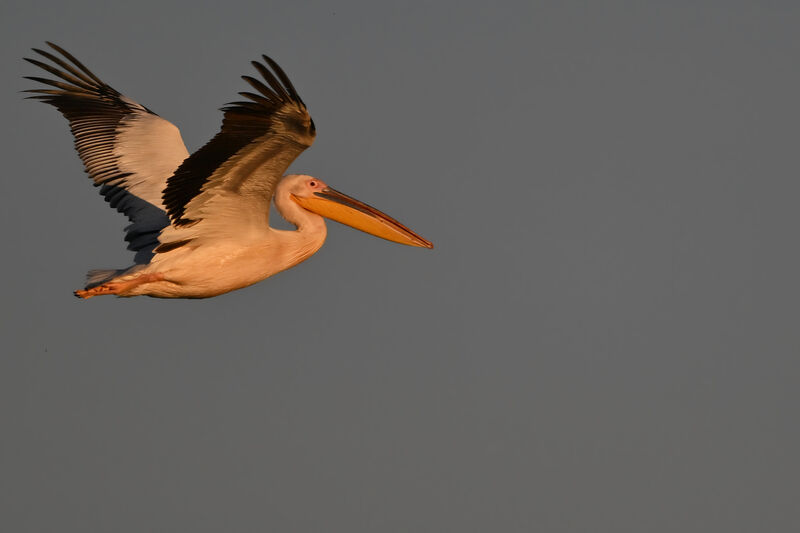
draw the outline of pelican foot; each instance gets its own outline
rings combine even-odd
[[[144,274],[129,280],[123,281],[115,281],[109,282],[87,289],[74,291],[75,296],[82,299],[87,299],[95,296],[106,295],[126,295],[130,290],[139,285],[156,281],[160,281],[164,279],[163,275],[159,274]]]

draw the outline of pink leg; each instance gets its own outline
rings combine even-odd
[[[156,281],[164,280],[163,274],[143,274],[130,280],[122,281],[111,281],[89,289],[73,291],[75,296],[83,299],[87,299],[94,296],[105,295],[112,295],[124,293],[139,285]]]

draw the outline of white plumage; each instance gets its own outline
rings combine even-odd
[[[89,271],[86,288],[75,292],[81,299],[110,293],[120,296],[144,295],[169,298],[200,298],[214,296],[252,284],[291,267],[313,255],[323,244],[327,233],[322,215],[392,241],[432,249],[432,244],[393,219],[371,207],[337,191],[309,175],[283,175],[293,160],[314,141],[315,127],[302,100],[282,69],[270,57],[262,56],[264,63],[251,62],[265,81],[243,76],[256,92],[240,92],[248,100],[227,104],[220,133],[191,156],[185,148],[178,127],[108,86],[65,50],[48,42],[60,56],[40,49],[33,49],[51,63],[25,58],[59,79],[28,77],[49,87],[30,90],[36,98],[57,107],[69,121],[76,148],[90,177],[109,203],[132,221],[125,231],[129,249],[136,252],[134,265],[126,269]],[[268,225],[270,203],[273,199],[280,214],[298,228],[293,231],[276,230]]]

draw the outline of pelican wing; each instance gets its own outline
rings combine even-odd
[[[158,243],[157,234],[170,223],[161,197],[168,178],[188,155],[177,127],[134,101],[124,96],[102,81],[70,54],[56,45],[46,43],[62,57],[43,50],[33,49],[51,63],[25,58],[59,79],[26,77],[50,87],[29,90],[34,98],[55,106],[67,119],[75,139],[75,146],[88,174],[110,205],[126,215],[132,222],[125,230],[129,249],[137,252],[135,263],[146,263],[152,255],[152,250]]]
[[[185,160],[169,179],[162,197],[175,230],[202,222],[204,236],[224,235],[244,231],[255,224],[261,227],[267,219],[270,202],[276,185],[294,159],[314,141],[315,129],[306,107],[283,70],[270,57],[262,56],[265,64],[253,61],[253,65],[263,78],[264,82],[249,76],[241,76],[257,92],[240,92],[248,101],[233,102],[223,108],[224,116],[220,132],[204,146]],[[184,239],[191,232],[175,231],[175,235],[161,234],[162,244],[178,238]]]

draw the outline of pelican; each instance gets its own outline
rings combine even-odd
[[[42,59],[24,59],[57,78],[25,77],[46,86],[28,90],[34,98],[56,107],[68,120],[76,148],[88,174],[110,206],[127,216],[132,223],[125,228],[128,248],[135,252],[134,265],[123,269],[89,271],[85,288],[73,293],[83,299],[105,294],[126,297],[142,295],[163,298],[208,298],[249,286],[302,262],[318,251],[326,239],[325,217],[393,242],[432,249],[432,243],[382,212],[332,188],[316,177],[285,173],[292,162],[313,143],[317,131],[306,107],[285,72],[268,56],[251,63],[263,80],[242,76],[255,92],[239,92],[246,100],[226,104],[220,132],[190,156],[175,125],[107,85],[62,47],[46,42],[54,52],[33,48]],[[272,200],[281,216],[297,228],[289,231],[269,227],[269,211]]]

